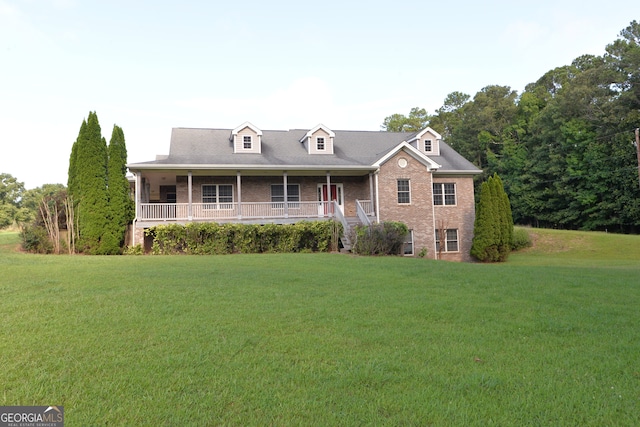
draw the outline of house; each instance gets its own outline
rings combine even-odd
[[[356,224],[368,224],[386,221],[402,221],[410,230],[405,246],[405,255],[426,254],[427,258],[469,261],[475,215],[473,176],[482,172],[446,144],[431,127],[418,132],[349,131],[333,130],[321,124],[311,129],[281,130],[263,130],[247,122],[233,129],[208,129],[176,128],[172,130],[169,155],[159,156],[155,160],[127,165],[135,177],[136,216],[134,222],[133,244],[144,242],[144,229],[160,224],[178,223],[183,224],[195,221],[285,224],[303,220],[337,219],[348,230]],[[343,244],[349,248],[349,233],[344,233]]]

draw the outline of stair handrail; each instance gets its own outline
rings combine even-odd
[[[356,199],[356,212],[359,219],[365,226],[369,226],[372,224],[370,219],[363,207],[358,199]]]

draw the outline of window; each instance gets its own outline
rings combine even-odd
[[[454,183],[433,183],[433,199],[434,205],[456,205],[455,185]]]
[[[243,148],[248,150],[252,149],[252,136],[248,135],[244,135],[246,136],[243,136]]]
[[[403,254],[406,255],[412,255],[414,254],[413,249],[413,230],[409,230],[409,231],[405,239],[403,246]]]
[[[440,230],[436,229],[435,232],[436,248],[438,252],[458,252],[458,229],[452,229]],[[441,247],[441,238],[445,238],[445,243],[444,247]]]
[[[424,144],[425,142],[425,151],[427,152],[431,152],[432,150],[432,140],[430,139],[425,139]]]
[[[272,203],[284,202],[284,184],[271,184],[271,199]],[[287,184],[287,196],[288,202],[300,202],[300,188],[299,184]]]
[[[397,179],[397,195],[399,204],[408,204],[411,202],[410,195],[410,185],[408,179]]]
[[[325,138],[323,137],[317,137],[316,140],[316,146],[317,150],[325,150]]]
[[[232,209],[233,197],[233,188],[231,184],[221,185],[202,185],[202,201],[205,205],[204,209]]]

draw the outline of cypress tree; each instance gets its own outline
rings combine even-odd
[[[114,254],[119,253],[124,243],[125,235],[127,224],[131,221],[133,214],[133,203],[130,198],[129,193],[129,183],[126,177],[126,168],[127,152],[123,130],[119,127],[114,125],[110,142],[108,148],[108,158],[107,191],[109,203],[109,219],[103,240],[102,252],[106,254]]]
[[[77,207],[79,242],[79,247],[82,251],[92,254],[99,254],[104,253],[101,247],[102,240],[108,220],[108,200],[106,183],[107,179],[107,149],[106,140],[102,137],[99,123],[96,112],[90,112],[87,120],[81,129],[75,148],[75,164],[70,166],[71,174],[69,180],[73,187],[73,193]]]
[[[69,196],[77,199],[79,195],[78,193],[77,174],[77,165],[76,167],[78,146],[83,138],[86,131],[86,120],[83,120],[79,133],[78,137],[74,143],[72,149],[69,162],[68,179],[67,187]]]
[[[483,262],[497,262],[506,260],[510,251],[513,234],[513,220],[509,201],[501,180],[498,175],[495,174],[486,181],[482,183],[474,228],[474,236],[471,251],[472,256]]]

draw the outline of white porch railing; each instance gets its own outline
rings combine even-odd
[[[365,225],[371,225],[371,219],[374,215],[373,209],[373,205],[371,201],[356,200],[356,213],[360,221]]]
[[[189,203],[142,203],[139,205],[138,220],[162,221],[167,220],[216,220],[241,219],[301,218],[324,218],[333,216],[331,206],[328,202],[312,202],[270,202],[216,203],[191,203],[191,215],[189,215]]]

